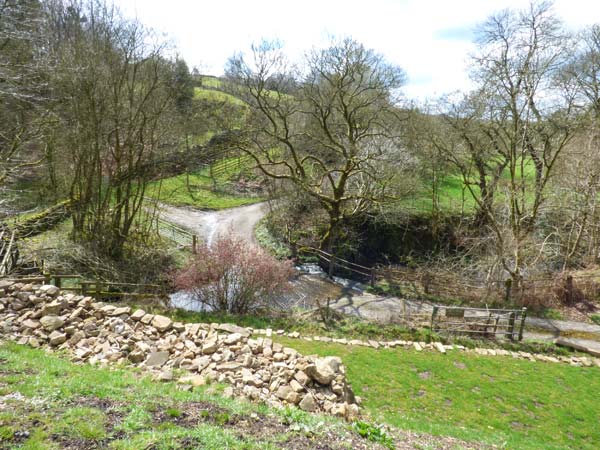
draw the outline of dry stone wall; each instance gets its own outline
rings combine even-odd
[[[355,397],[346,380],[345,369],[340,358],[330,357],[303,356],[294,349],[282,346],[266,336],[252,337],[252,330],[230,324],[178,323],[165,316],[148,314],[144,311],[96,302],[92,298],[61,292],[56,286],[25,284],[0,280],[0,337],[14,340],[21,344],[69,351],[74,361],[103,365],[129,363],[153,372],[156,379],[166,381],[177,380],[185,390],[213,381],[230,384],[225,393],[229,396],[241,396],[277,407],[289,404],[311,412],[322,412],[351,419],[359,415],[359,398]]]

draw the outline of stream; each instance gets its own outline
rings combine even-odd
[[[356,316],[363,319],[386,323],[395,321],[400,315],[409,310],[415,313],[431,313],[432,305],[426,302],[374,295],[364,291],[366,287],[357,282],[341,278],[329,279],[319,266],[312,264],[297,266],[290,291],[276,299],[280,308],[289,309],[306,309],[314,307],[318,301],[325,302],[330,299],[330,306],[343,313]],[[203,211],[187,207],[161,206],[161,215],[163,219],[183,227],[198,235],[210,245],[218,237],[230,232],[252,243],[256,243],[254,229],[258,222],[264,217],[268,210],[266,202],[218,211]],[[579,342],[596,349],[600,352],[600,326],[586,323],[554,320],[531,317],[526,320],[524,338],[547,341],[551,341],[560,337]],[[202,307],[185,292],[178,292],[169,296],[173,307],[196,311],[201,311]]]

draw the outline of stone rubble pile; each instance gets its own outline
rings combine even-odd
[[[25,284],[0,279],[0,336],[35,347],[46,347],[69,351],[74,361],[103,365],[129,363],[153,372],[158,380],[171,381],[180,368],[184,374],[177,380],[185,390],[213,381],[231,384],[224,392],[229,396],[241,396],[277,407],[289,404],[311,412],[322,412],[351,419],[359,415],[360,398],[355,397],[346,380],[344,367],[339,357],[304,356],[265,337],[251,338],[252,330],[229,324],[178,323],[165,316],[148,314],[144,311],[97,302],[93,298],[61,292],[56,286]]]

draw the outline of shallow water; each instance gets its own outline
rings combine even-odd
[[[292,288],[287,292],[274,299],[272,307],[285,310],[294,308],[307,309],[313,307],[319,302],[325,303],[328,299],[334,301],[342,297],[349,289],[361,293],[365,288],[358,282],[338,277],[328,278],[321,268],[315,264],[306,264],[296,267],[296,273],[290,283]],[[186,291],[179,291],[169,295],[171,307],[184,309],[190,311],[208,311],[207,307],[199,303]]]

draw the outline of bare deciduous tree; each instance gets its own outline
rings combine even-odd
[[[460,132],[462,148],[478,147],[476,154],[486,155],[487,162],[497,159],[493,176],[486,179],[498,184],[501,194],[498,202],[488,202],[482,188],[467,182],[467,187],[481,210],[487,217],[487,225],[495,238],[495,252],[502,269],[509,273],[515,283],[520,283],[528,258],[526,251],[547,198],[548,186],[560,156],[577,129],[577,113],[572,85],[561,75],[567,60],[569,38],[552,13],[550,2],[533,2],[528,9],[520,11],[507,10],[490,17],[479,30],[478,51],[473,60],[473,80],[478,83],[477,102],[482,104],[473,117],[469,108],[453,122],[462,126],[470,121],[476,121],[478,141],[474,141],[469,133]],[[472,150],[462,150],[472,154]]]
[[[392,194],[392,178],[400,176],[405,159],[398,133],[400,113],[394,99],[405,78],[401,69],[386,62],[384,58],[353,40],[348,39],[323,50],[315,50],[306,55],[304,70],[296,69],[289,64],[278,45],[266,43],[253,48],[253,59],[249,61],[241,55],[234,56],[229,62],[227,73],[232,86],[249,106],[252,113],[248,115],[247,131],[240,141],[241,148],[251,156],[264,174],[274,179],[287,180],[318,201],[329,217],[327,227],[321,237],[321,248],[331,251],[342,222],[379,204]]]

